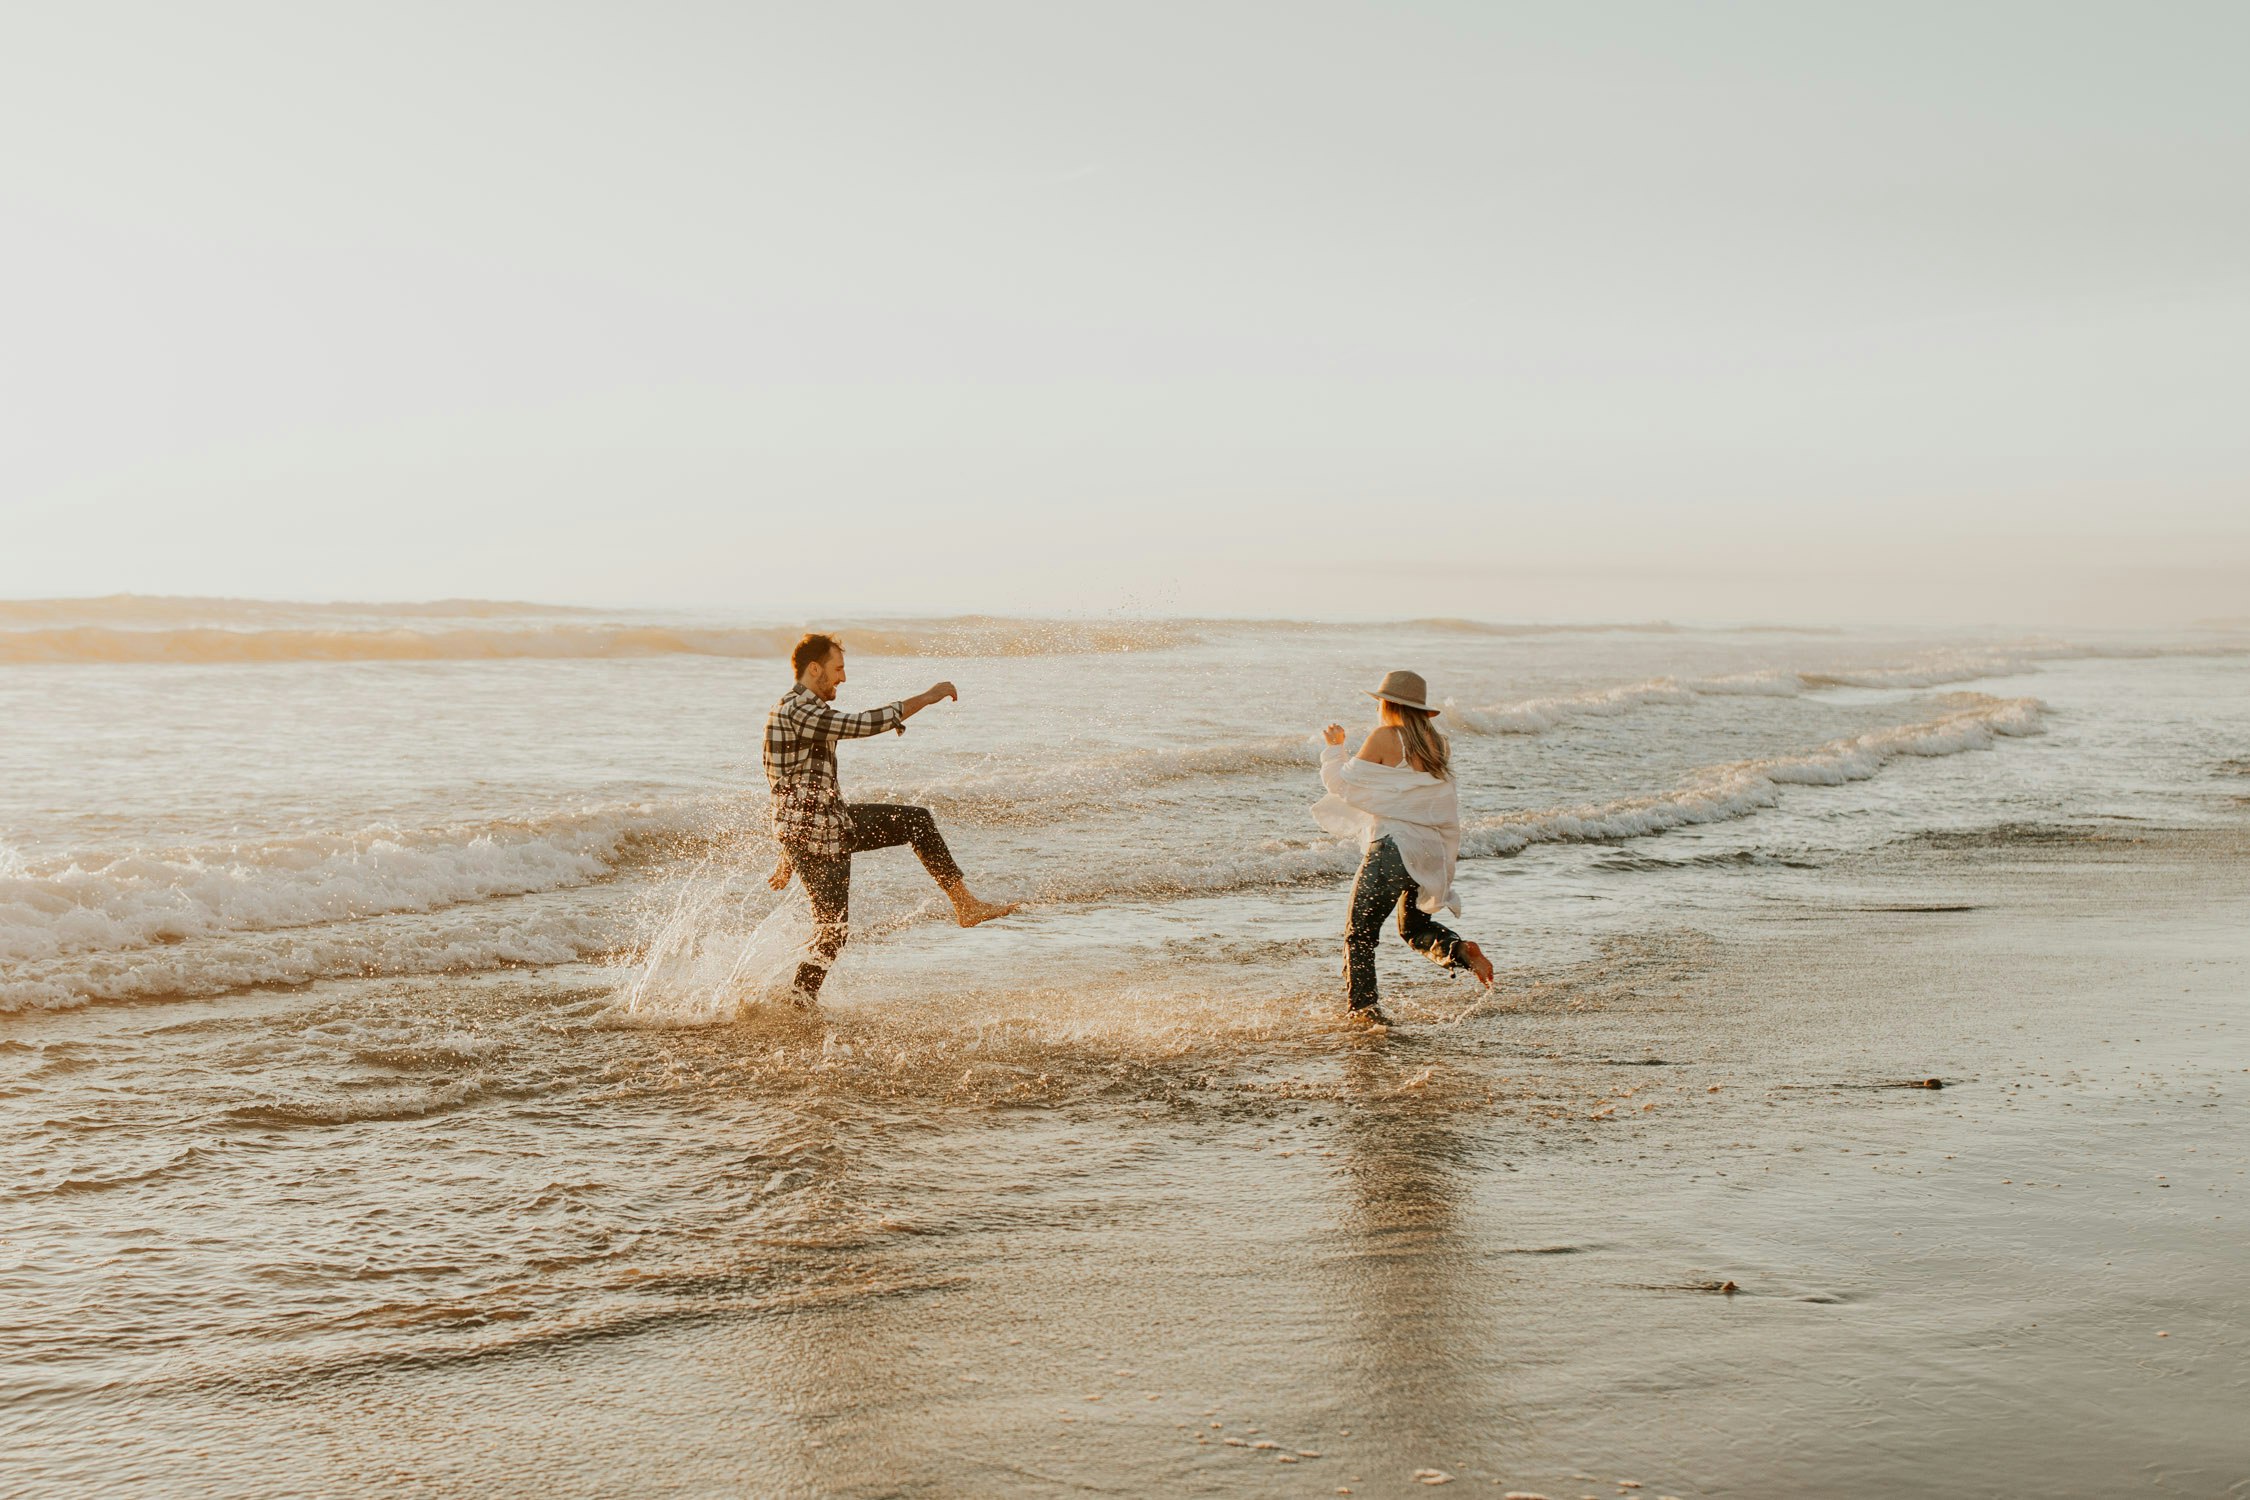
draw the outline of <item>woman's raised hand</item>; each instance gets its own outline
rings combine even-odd
[[[1340,724],[1329,723],[1323,731],[1323,737],[1326,744],[1337,747],[1345,742],[1346,732]]]

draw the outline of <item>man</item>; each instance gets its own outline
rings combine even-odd
[[[835,743],[889,731],[904,733],[904,720],[942,699],[959,699],[953,683],[941,682],[922,694],[870,710],[847,714],[831,706],[846,676],[842,644],[830,635],[809,632],[793,648],[791,663],[797,682],[770,710],[765,729],[764,764],[772,794],[772,828],[784,852],[768,883],[776,890],[785,889],[794,872],[803,876],[816,923],[807,958],[797,970],[794,994],[799,1006],[814,1005],[828,969],[846,942],[852,854],[908,843],[952,901],[959,924],[966,928],[1017,910],[1019,903],[987,903],[971,894],[927,808],[887,804],[845,804],[838,788]]]

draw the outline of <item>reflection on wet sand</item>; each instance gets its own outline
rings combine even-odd
[[[1490,1116],[1428,1094],[1431,1046],[1399,1037],[1359,1047],[1344,1059],[1335,1135],[1341,1168],[1335,1232],[1340,1249],[1325,1268],[1346,1332],[1344,1387],[1354,1414],[1355,1462],[1389,1469],[1458,1471],[1472,1462],[1462,1436],[1474,1432],[1483,1451],[1509,1426],[1507,1288],[1491,1244],[1480,1243],[1464,1212],[1479,1172],[1477,1136],[1491,1130]]]

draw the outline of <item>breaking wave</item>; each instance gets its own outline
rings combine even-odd
[[[386,829],[276,841],[257,846],[135,854],[41,870],[17,862],[12,872],[0,871],[0,963],[25,966],[89,953],[122,954],[246,932],[273,932],[357,921],[579,886],[603,879],[624,865],[684,849],[701,849],[762,819],[763,799],[713,797],[596,808],[549,817],[414,831]]]
[[[589,608],[524,602],[459,598],[413,602],[306,602],[212,597],[121,594],[97,597],[0,600],[0,625],[37,626],[108,624],[148,627],[196,623],[217,625],[344,618],[423,618],[455,620],[585,616],[600,613]]]
[[[1766,671],[1710,677],[1661,677],[1615,687],[1481,706],[1467,706],[1450,699],[1444,704],[1439,723],[1452,732],[1482,735],[1544,733],[1580,720],[1623,715],[1649,707],[1686,705],[1707,697],[1744,696],[1788,697],[1828,688],[1911,689],[1947,685],[2036,670],[2035,660],[2078,654],[2078,648],[2058,647],[2042,652],[1935,651],[1895,664],[1799,671]]]
[[[1467,823],[1461,847],[1462,858],[1505,857],[1542,843],[1622,840],[1660,834],[1675,828],[1740,819],[1777,804],[1785,787],[1834,786],[1868,779],[1901,758],[1945,756],[1992,747],[1997,740],[2043,733],[2039,700],[1959,694],[1948,711],[1933,718],[1842,739],[1801,754],[1728,763],[1703,769],[1666,792],[1574,807],[1502,814]],[[1198,895],[1253,886],[1299,883],[1349,874],[1358,864],[1360,851],[1344,842],[1275,840],[1247,855],[1168,860],[1139,855],[1132,875],[1120,881],[1104,871],[1051,884],[1037,893],[1048,901],[1091,901],[1126,896]]]
[[[542,967],[601,957],[630,937],[631,929],[618,915],[568,908],[551,894],[427,914],[411,913],[336,922],[295,930],[229,932],[171,945],[118,952],[80,952],[0,969],[0,1014],[41,1009],[67,1009],[98,1001],[155,1001],[207,996],[260,986],[305,984],[328,979],[471,973],[514,967]]]
[[[1684,705],[1709,696],[1795,696],[1802,688],[1795,675],[1763,672],[1719,677],[1693,678],[1662,677],[1606,689],[1474,707],[1447,700],[1440,715],[1440,725],[1451,732],[1475,734],[1540,734],[1582,719],[1627,714],[1646,707]]]
[[[681,656],[771,659],[784,658],[805,629],[799,626],[695,628],[663,624],[557,623],[534,626],[243,627],[210,625],[134,628],[95,624],[0,631],[0,665],[81,664],[224,664],[299,662],[472,661],[539,659],[624,659]],[[1189,639],[1183,627],[1167,622],[1095,623],[972,619],[835,628],[853,652],[879,656],[1019,657],[1163,649]]]
[[[0,664],[219,664],[338,661],[462,661],[540,658],[620,658],[677,655],[776,657],[786,653],[797,634],[782,630],[683,631],[650,626],[556,625],[539,628],[241,628],[205,626],[144,629],[86,626],[0,632]]]
[[[1998,699],[1979,694],[1959,694],[1947,712],[1931,719],[1840,739],[1805,754],[1747,760],[1703,769],[1667,793],[1565,810],[1503,815],[1473,823],[1464,833],[1463,854],[1484,857],[1513,854],[1536,843],[1637,838],[1687,826],[1735,820],[1777,804],[1785,787],[1834,786],[1870,779],[1899,758],[1932,758],[1991,748],[1998,739],[2041,734],[2041,704],[2034,698]]]

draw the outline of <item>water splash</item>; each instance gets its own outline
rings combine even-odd
[[[760,1004],[789,1005],[787,992],[814,926],[803,887],[795,885],[779,904],[753,923],[744,909],[744,898],[732,882],[714,877],[706,862],[674,886],[670,904],[658,907],[647,939],[637,946],[637,961],[628,972],[609,1018],[622,1024],[665,1027],[725,1024]]]

